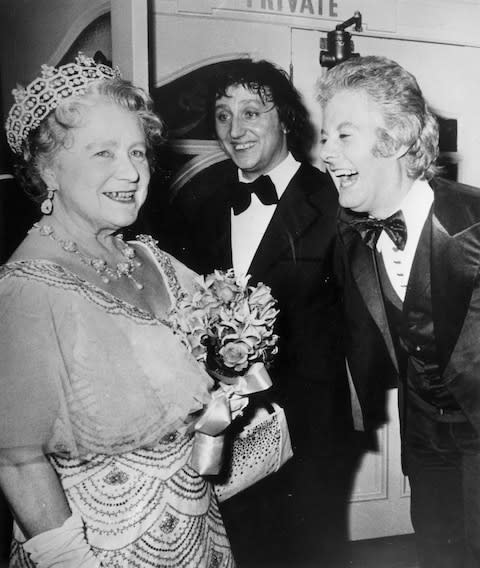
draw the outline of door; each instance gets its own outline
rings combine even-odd
[[[444,118],[457,120],[458,130],[458,180],[474,185],[480,185],[480,161],[478,157],[480,150],[480,113],[478,109],[478,88],[480,84],[480,49],[469,47],[366,37],[357,34],[354,38],[355,52],[365,55],[382,55],[395,60],[415,75],[426,97],[436,113]],[[401,473],[399,428],[397,406],[397,393],[395,389],[389,392],[389,406],[390,422],[379,433],[379,450],[366,455],[358,473],[353,493],[350,515],[350,530],[352,539],[374,538],[412,532],[409,511],[409,491],[408,480]],[[321,111],[315,99],[315,82],[321,74],[327,71],[319,65],[320,39],[327,34],[312,30],[292,29],[292,66],[294,83],[302,93],[313,120],[317,126],[321,124]],[[318,153],[318,145],[314,151],[314,163],[323,169]]]
[[[401,471],[400,448],[400,433],[398,413],[398,402],[397,389],[391,389],[388,394],[388,409],[389,421],[378,433],[378,452],[368,452],[363,459],[356,477],[351,500],[349,520],[350,537],[352,540],[377,538],[414,532],[410,520],[410,494],[408,480]]]

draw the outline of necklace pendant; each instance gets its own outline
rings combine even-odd
[[[123,275],[128,276],[132,273],[133,269],[132,263],[130,262],[121,262],[116,265],[117,273],[121,276]]]
[[[35,224],[34,227],[38,229],[41,236],[48,236],[52,235],[53,231],[53,228],[49,225],[44,225],[40,226],[37,224]]]
[[[121,252],[122,252],[123,256],[130,260],[134,258],[136,256],[136,252],[133,247],[129,246],[130,245],[125,245]]]
[[[97,273],[104,272],[106,268],[107,264],[105,260],[98,258],[94,258],[90,261],[91,265]]]
[[[121,254],[127,260],[119,263],[113,269],[104,259],[96,257],[92,257],[82,252],[75,241],[58,238],[53,229],[50,225],[40,225],[36,222],[31,228],[38,231],[41,236],[50,238],[54,241],[66,252],[76,255],[79,260],[84,264],[92,268],[99,276],[103,283],[108,284],[112,281],[116,281],[124,276],[130,279],[137,290],[144,290],[144,285],[135,279],[132,275],[135,269],[142,265],[142,262],[136,258],[136,252],[134,248],[124,242],[121,235],[117,236],[121,244]]]
[[[62,247],[66,252],[75,253],[76,253],[78,249],[76,244],[74,241],[68,240],[63,240],[65,241],[60,241],[60,243]]]
[[[130,276],[130,278],[132,281],[137,290],[143,290],[144,286],[143,284],[137,281],[137,280]]]

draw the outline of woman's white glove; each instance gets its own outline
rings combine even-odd
[[[49,530],[39,534],[26,541],[23,545],[24,550],[29,553],[32,560],[39,568],[101,568],[102,564],[96,559],[91,549],[86,540],[82,520],[79,515],[75,513],[65,521],[61,527]]]

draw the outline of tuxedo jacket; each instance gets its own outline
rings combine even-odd
[[[407,287],[402,311],[408,322],[411,301],[425,286],[424,279],[425,267],[416,259],[423,247],[430,247],[420,255],[430,261],[432,313],[438,365],[449,390],[476,429],[480,432],[480,283],[479,279],[480,257],[480,189],[437,178],[430,183],[435,193],[431,213],[431,234],[422,236],[418,245]],[[364,244],[357,231],[347,223],[342,210],[339,217],[339,247],[344,269],[345,287],[345,302],[349,324],[349,363],[352,367],[366,365],[362,358],[362,346],[382,338],[383,343],[376,355],[384,361],[385,352],[390,362],[390,368],[383,366],[381,372],[387,372],[387,380],[398,372],[398,364],[388,324],[379,281],[376,270],[373,251]],[[373,410],[370,395],[377,391],[375,384],[379,376],[376,359],[367,361],[372,371],[353,375],[355,391],[365,418]]]
[[[251,284],[262,282],[271,287],[272,295],[277,299],[279,311],[275,331],[279,336],[279,350],[270,372],[274,385],[273,394],[285,408],[296,452],[303,447],[309,452],[329,453],[336,443],[335,438],[351,428],[351,416],[348,386],[346,377],[341,294],[333,273],[333,258],[338,208],[337,192],[329,176],[308,164],[302,164],[283,194],[250,265]],[[196,184],[184,187],[181,218],[176,217],[182,235],[175,239],[178,247],[170,251],[201,275],[232,267],[230,194],[238,177],[236,168],[231,161],[213,167],[195,180]]]

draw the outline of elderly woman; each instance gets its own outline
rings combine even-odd
[[[152,111],[147,94],[120,78],[115,70],[80,55],[75,62],[55,68],[44,67],[40,76],[25,89],[15,92],[16,101],[7,120],[7,141],[19,158],[21,178],[31,196],[41,203],[42,216],[0,272],[0,342],[1,372],[0,485],[8,500],[15,520],[10,566],[27,567],[143,567],[231,567],[234,563],[211,485],[189,466],[195,417],[210,400],[211,380],[169,328],[168,311],[192,284],[194,273],[157,248],[153,239],[144,236],[133,242],[123,242],[120,231],[134,221],[146,197],[153,148],[161,139],[162,123]]]

